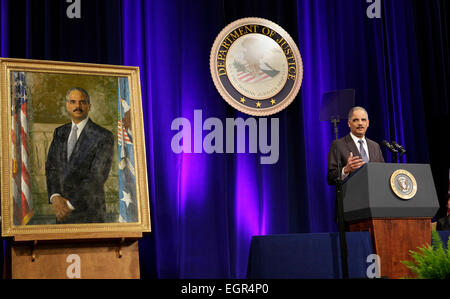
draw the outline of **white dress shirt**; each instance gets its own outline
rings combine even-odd
[[[370,160],[369,152],[366,139],[365,137],[361,138],[359,138],[355,136],[351,133],[350,134],[358,150],[360,149],[360,147],[359,140],[363,140],[363,145],[364,149],[366,152],[367,156],[369,159]]]
[[[72,130],[75,125],[78,127],[77,134],[77,141],[79,137],[87,123],[89,119],[89,117],[87,117],[87,118],[83,120],[77,124],[75,124],[72,120],[72,125],[70,133],[67,140],[70,140],[70,138],[72,134],[73,131]]]
[[[354,135],[350,132],[350,135],[356,146],[359,152],[360,147],[359,140],[363,140],[363,146],[366,152],[367,156],[369,159],[370,160],[369,152],[367,142],[365,137],[361,138],[359,138]],[[342,169],[342,179],[344,179],[350,174],[346,174],[344,171],[344,166]]]

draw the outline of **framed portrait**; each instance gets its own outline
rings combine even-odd
[[[1,208],[3,236],[60,235],[124,234],[150,232],[150,219],[145,151],[145,145],[139,71],[136,67],[0,58],[1,70],[0,79],[1,149]]]

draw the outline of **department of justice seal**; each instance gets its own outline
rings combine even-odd
[[[296,97],[300,89],[303,77],[303,65],[300,53],[295,43],[286,31],[278,25],[265,19],[257,18],[242,18],[225,27],[216,38],[211,51],[210,60],[210,68],[213,81],[220,94],[229,105],[242,112],[254,116],[268,116],[279,112],[286,108]]]
[[[393,192],[400,198],[404,200],[408,200],[412,198],[416,195],[417,189],[417,184],[416,180],[413,175],[409,172],[405,170],[400,169],[395,171],[391,176],[390,181],[390,185]]]

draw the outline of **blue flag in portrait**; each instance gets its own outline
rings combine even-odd
[[[131,124],[130,100],[129,93],[128,78],[119,78],[118,82],[118,156],[119,168],[118,172],[119,182],[119,187],[120,209],[119,222],[138,222],[138,210],[136,196],[135,167],[133,145],[133,138]]]

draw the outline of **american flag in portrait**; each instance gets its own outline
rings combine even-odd
[[[24,72],[11,72],[12,84],[11,89],[13,102],[11,106],[11,151],[12,155],[13,197],[13,220],[15,225],[25,225],[29,222],[33,215],[33,202],[31,188],[30,171],[28,159],[28,105],[30,100],[26,82],[26,76]]]

